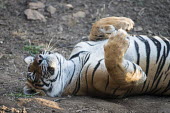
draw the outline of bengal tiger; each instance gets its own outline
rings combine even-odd
[[[24,93],[26,94],[39,93],[54,97],[66,95],[86,95],[100,97],[104,97],[119,98],[134,95],[144,94],[163,95],[170,96],[170,41],[165,38],[161,38],[157,36],[150,37],[142,35],[136,36],[129,35],[126,31],[132,30],[134,23],[131,19],[124,17],[108,17],[100,20],[93,24],[89,40],[91,41],[86,41],[78,43],[74,48],[69,58],[69,59],[64,58],[61,54],[57,53],[51,53],[50,51],[46,51],[34,57],[30,56],[24,59],[28,65],[27,82],[24,88]]]

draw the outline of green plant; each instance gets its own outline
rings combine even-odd
[[[22,93],[12,93],[8,95],[16,98],[21,98],[19,97],[25,98],[29,98],[35,95],[26,95]]]
[[[29,52],[31,54],[36,54],[40,53],[43,47],[43,46],[29,45],[25,45],[24,48],[24,50]]]

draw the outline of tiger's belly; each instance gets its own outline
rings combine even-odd
[[[87,41],[89,42],[84,42],[75,46],[75,48],[72,53],[72,55],[79,52],[84,51],[90,52],[90,57],[87,62],[84,66],[81,72],[80,87],[79,92],[78,90],[77,95],[106,95],[115,97],[120,96],[124,96],[136,94],[144,94],[142,93],[157,94],[170,95],[170,62],[169,46],[166,42],[161,39],[152,40],[147,37],[142,37],[144,41],[136,37],[130,37],[130,45],[126,53],[125,54],[124,58],[139,65],[146,74],[147,78],[145,82],[131,88],[125,89],[113,82],[114,81],[110,78],[105,65],[104,58],[104,49],[103,47],[106,42],[107,44],[107,40],[97,42]]]

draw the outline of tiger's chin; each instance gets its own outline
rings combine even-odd
[[[35,95],[46,96],[46,94],[43,90],[39,89],[35,89],[30,83],[26,83],[25,87],[23,89],[23,93],[26,95]]]

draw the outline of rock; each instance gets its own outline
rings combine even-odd
[[[45,17],[39,12],[35,10],[30,9],[26,9],[24,12],[24,13],[27,17],[27,19],[32,20],[40,20],[44,22],[46,21]]]
[[[138,26],[134,28],[134,31],[138,32],[143,30],[144,29],[140,26]]]
[[[64,6],[68,9],[73,9],[73,5],[71,4],[67,4]]]
[[[149,34],[153,34],[154,33],[150,30],[147,30],[148,35]]]
[[[50,5],[50,6],[47,7],[47,10],[51,15],[55,13],[56,12],[56,8],[54,8],[54,7]]]
[[[79,12],[73,14],[73,16],[78,18],[81,17],[79,18],[84,18],[86,16],[85,12],[81,11],[77,11]]]
[[[28,5],[30,9],[41,9],[45,8],[45,7],[44,3],[40,2],[30,2]]]

